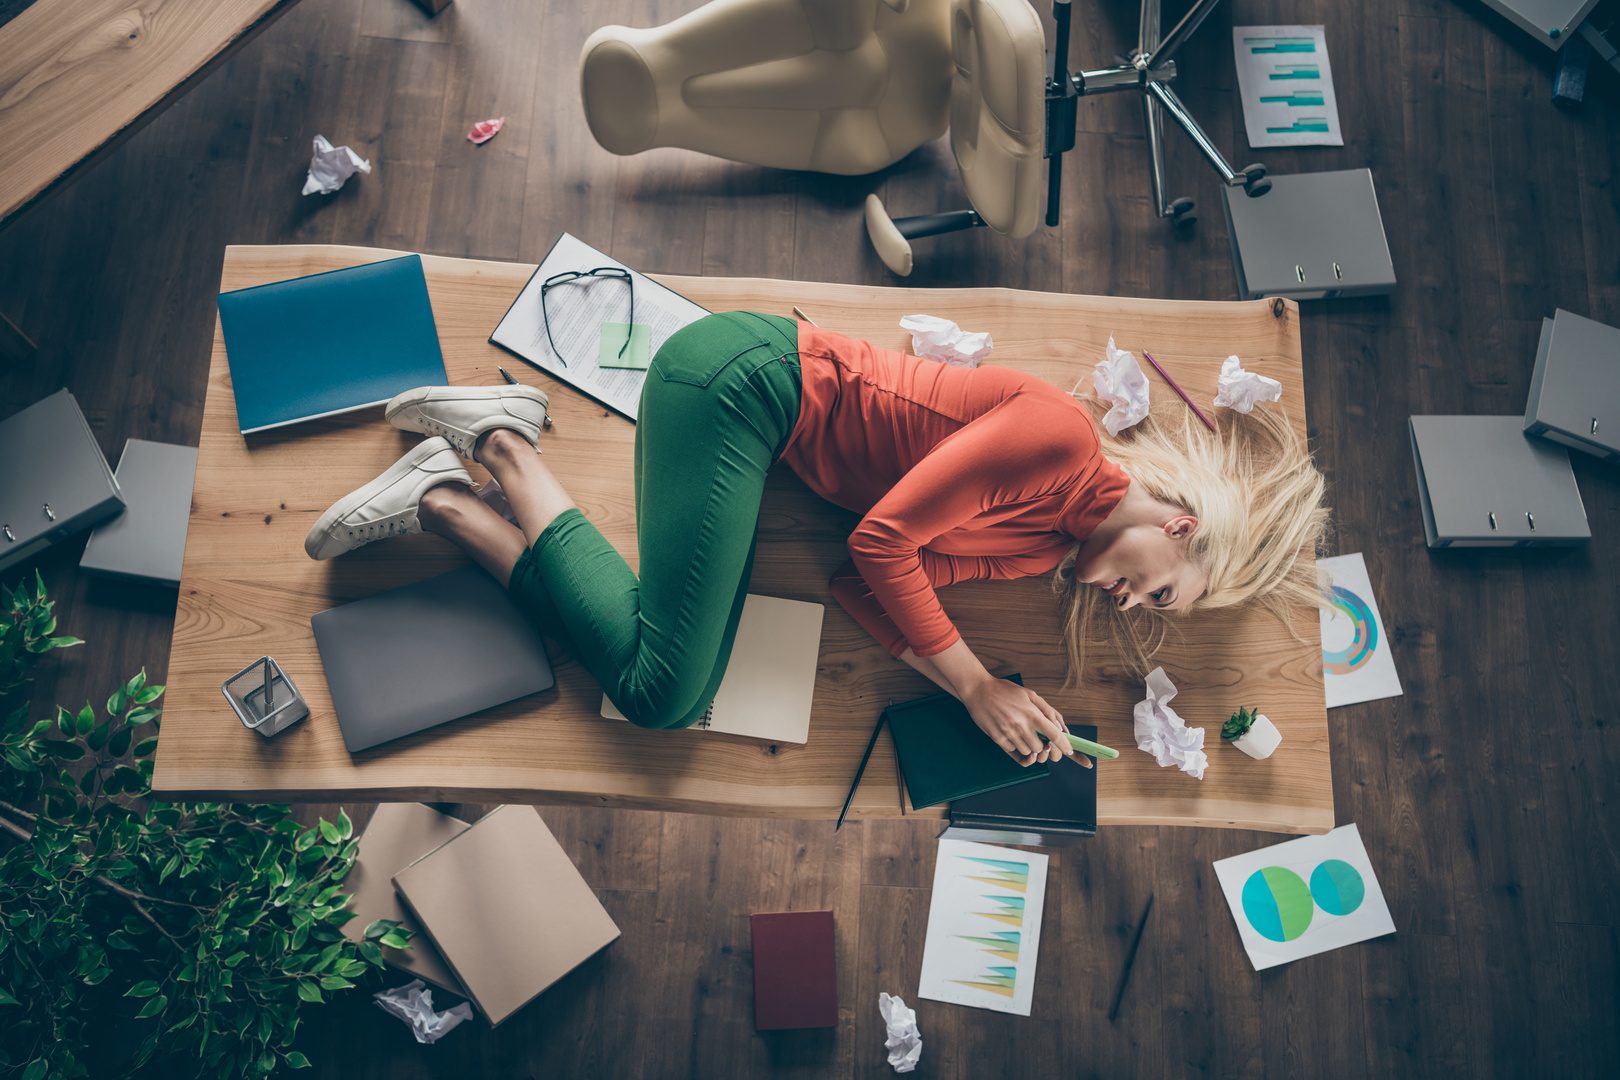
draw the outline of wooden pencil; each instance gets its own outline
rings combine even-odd
[[[1152,355],[1144,350],[1144,356],[1170,387],[1189,407],[1211,432],[1216,432],[1217,428],[1215,424],[1167,372]]]

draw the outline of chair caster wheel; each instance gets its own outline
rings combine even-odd
[[[1240,172],[1244,179],[1245,186],[1246,185],[1257,181],[1266,175],[1267,169],[1265,165],[1258,163],[1245,166]]]
[[[1175,199],[1168,207],[1168,215],[1173,226],[1179,228],[1190,228],[1197,220],[1197,216],[1194,211],[1195,203],[1193,199],[1186,197]]]
[[[1266,177],[1244,183],[1244,189],[1249,198],[1258,198],[1270,191],[1272,187],[1272,181]]]

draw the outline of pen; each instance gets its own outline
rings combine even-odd
[[[835,832],[841,828],[873,751],[886,718],[886,710],[879,717],[856,772],[850,788],[842,807],[835,826]]]
[[[266,656],[263,667],[263,704],[265,715],[269,715],[273,708],[273,684],[271,662]]]
[[[1150,353],[1144,352],[1144,356],[1170,387],[1189,407],[1211,432],[1218,431],[1215,424],[1200,408],[1193,400],[1177,383]]]
[[[519,385],[519,381],[514,377],[503,367],[498,367],[498,371],[506,382],[513,385]],[[542,423],[543,427],[547,429],[552,428],[553,422],[549,412],[549,408],[547,408]]]
[[[1154,895],[1150,894],[1130,945],[1113,1002],[1108,1015],[1109,1022],[1113,1023],[1117,1017],[1129,980],[1142,936],[1154,903]]]
[[[812,326],[818,326],[799,306],[793,306],[791,310],[799,319]]]

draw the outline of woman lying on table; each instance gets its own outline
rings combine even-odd
[[[1153,418],[1117,439],[1103,437],[1082,401],[1038,378],[1003,367],[960,368],[917,358],[784,318],[750,313],[710,315],[672,335],[655,356],[645,382],[634,442],[640,579],[576,506],[537,452],[548,398],[527,385],[419,388],[397,396],[386,408],[391,424],[432,437],[320,516],[305,541],[312,558],[327,559],[379,538],[427,530],[451,539],[503,584],[541,624],[569,635],[585,665],[624,715],[643,727],[680,728],[698,720],[721,683],[744,604],[766,471],[780,458],[821,497],[864,516],[847,543],[852,558],[830,581],[836,599],[890,652],[960,699],[984,732],[1025,765],[1071,752],[1060,713],[1034,691],[991,676],[947,617],[934,590],[960,581],[1018,578],[1052,571],[1067,600],[1066,634],[1072,679],[1083,674],[1086,627],[1097,607],[1110,608],[1117,642],[1141,656],[1143,637],[1129,615],[1225,607],[1261,596],[1280,606],[1314,599],[1317,586],[1298,554],[1313,549],[1324,528],[1323,482],[1303,444],[1276,410],[1223,415],[1217,435],[1181,416]],[[498,480],[522,529],[512,526],[476,495],[458,455],[478,461]]]

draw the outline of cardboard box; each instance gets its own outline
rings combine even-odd
[[[357,859],[343,885],[353,895],[348,908],[358,916],[343,926],[344,935],[355,941],[362,941],[365,928],[378,919],[395,919],[414,933],[408,950],[382,949],[385,960],[391,965],[464,997],[466,993],[434,946],[398,898],[392,882],[393,875],[470,828],[470,824],[415,802],[380,805],[361,836]]]
[[[619,930],[532,806],[501,806],[462,833],[395,874],[393,882],[404,904],[430,937],[475,1006],[495,1026],[618,937]]]

